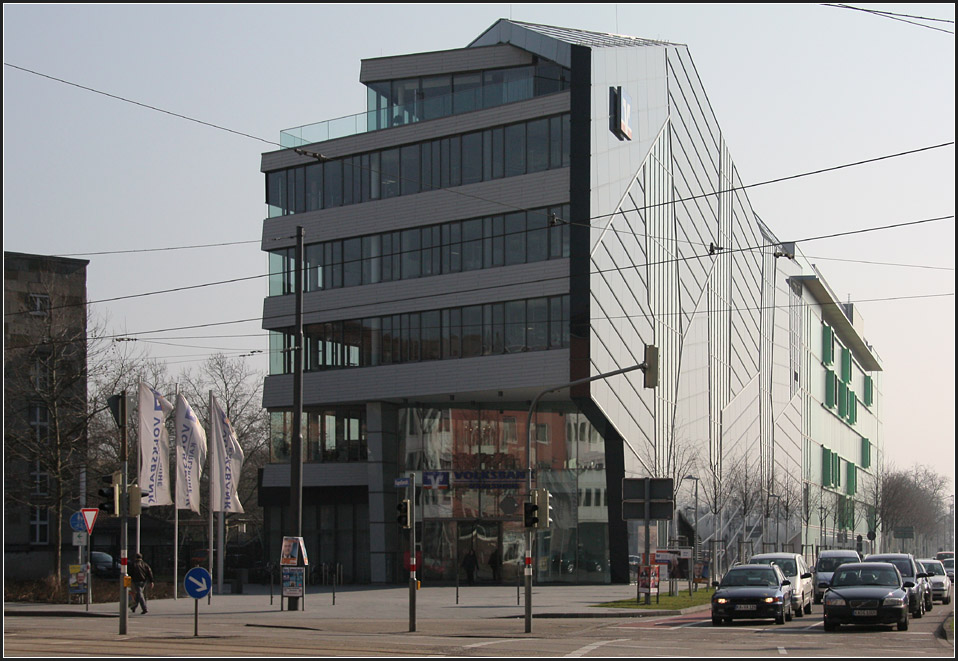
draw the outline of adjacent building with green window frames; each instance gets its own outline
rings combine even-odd
[[[416,473],[423,580],[453,583],[469,549],[479,557],[478,581],[514,584],[522,572],[527,465],[533,468],[534,485],[553,494],[554,526],[537,534],[534,560],[538,582],[626,582],[630,557],[644,548],[644,528],[621,517],[623,477],[677,477],[675,518],[651,527],[653,547],[698,535],[702,557],[716,572],[776,544],[812,556],[816,546],[848,545],[873,522],[868,486],[881,457],[881,364],[864,338],[855,307],[839,304],[820,274],[792,244],[783,244],[751,206],[686,45],[501,19],[464,48],[363,60],[360,76],[368,91],[366,112],[282,132],[284,149],[262,155],[266,204],[262,248],[269,256],[270,284],[262,322],[271,335],[271,369],[263,397],[272,419],[271,463],[263,469],[259,490],[273,557],[285,533],[290,484],[289,449],[293,426],[294,235],[304,227],[304,404],[303,533],[313,563],[341,566],[346,582],[402,583],[407,540],[395,523],[396,477]],[[529,425],[529,405],[541,391],[642,363],[646,344],[660,348],[660,386],[646,389],[639,371],[558,390],[541,399]]]

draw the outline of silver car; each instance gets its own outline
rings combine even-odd
[[[930,584],[932,593],[932,599],[937,600],[946,605],[950,603],[951,599],[951,595],[952,583],[941,561],[933,559],[919,559],[918,562],[928,575],[928,580]]]
[[[790,582],[792,589],[791,601],[793,610],[796,617],[801,617],[812,612],[813,595],[814,591],[811,573],[802,555],[794,553],[765,553],[752,556],[749,561],[750,564],[756,564],[777,565],[785,576]]]

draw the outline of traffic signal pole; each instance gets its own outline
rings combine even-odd
[[[119,404],[120,420],[120,451],[122,478],[120,489],[120,500],[121,566],[119,612],[119,635],[127,635],[128,613],[128,590],[127,586],[128,566],[128,513],[129,505],[127,496],[128,472],[127,402],[126,391],[123,391],[120,396]]]
[[[545,394],[582,384],[630,372],[641,369],[646,374],[645,387],[656,387],[658,380],[658,349],[650,344],[645,350],[645,359],[643,363],[590,377],[580,379],[546,389],[538,393],[531,403],[527,418],[527,440],[526,445],[527,467],[527,498],[529,503],[535,504],[537,500],[532,488],[532,460],[531,453],[532,419],[538,402]],[[527,535],[525,561],[525,633],[532,633],[532,580],[533,572],[532,551],[535,528],[527,527]],[[546,512],[546,518],[550,513]]]

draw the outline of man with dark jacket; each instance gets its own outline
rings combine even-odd
[[[152,589],[153,585],[153,573],[151,567],[144,561],[141,553],[136,553],[135,561],[130,565],[129,572],[135,588],[135,593],[134,602],[131,606],[131,612],[135,612],[137,604],[141,606],[141,611],[144,615],[148,612],[145,594],[145,586],[148,581]]]

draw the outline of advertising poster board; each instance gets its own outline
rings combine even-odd
[[[304,597],[305,573],[305,567],[296,567],[284,566],[282,569],[282,597]]]
[[[659,573],[660,565],[643,565],[639,567],[639,577],[638,575],[639,584],[638,588],[639,594],[652,594],[657,595],[659,591],[660,575]]]
[[[299,564],[298,560],[301,554],[304,566],[308,566],[308,559],[303,538],[288,536],[283,538],[280,556],[280,566],[295,566]]]
[[[87,591],[87,577],[86,566],[81,564],[71,564],[69,567],[70,572],[69,581],[69,590],[70,594],[85,594]]]

